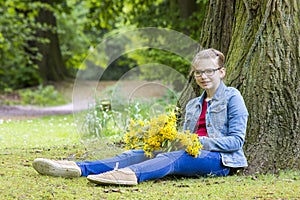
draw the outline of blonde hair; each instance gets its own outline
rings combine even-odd
[[[211,59],[213,63],[217,65],[219,67],[224,67],[224,65],[225,59],[224,54],[217,50],[212,48],[210,48],[208,49],[202,50],[197,53],[194,58],[192,62],[192,72],[195,68],[195,66],[196,66],[200,63],[202,59]]]

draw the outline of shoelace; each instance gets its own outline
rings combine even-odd
[[[114,168],[115,171],[117,171],[119,167],[119,162],[116,162],[116,164]]]

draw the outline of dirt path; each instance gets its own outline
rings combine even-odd
[[[73,104],[69,104],[67,105],[52,107],[43,108],[28,106],[1,106],[0,109],[0,119],[4,120],[9,119],[23,119],[52,115],[57,115],[72,114],[73,110]]]
[[[9,119],[24,119],[52,115],[57,115],[72,114],[74,110],[83,110],[88,108],[88,102],[92,101],[95,95],[95,91],[93,88],[97,87],[97,93],[102,91],[111,86],[116,86],[118,83],[112,81],[102,82],[100,83],[91,81],[80,83],[74,90],[74,84],[69,82],[56,85],[57,90],[65,95],[68,100],[69,98],[70,104],[52,107],[23,106],[0,106],[0,119],[4,120]],[[166,88],[162,86],[162,84],[155,82],[149,83],[145,81],[124,81],[118,84],[118,90],[117,94],[123,93],[125,98],[146,97],[155,97],[162,96],[166,93]],[[75,105],[73,107],[72,98],[77,98],[74,103]]]

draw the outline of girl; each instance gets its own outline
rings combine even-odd
[[[41,174],[56,176],[71,177],[87,176],[88,180],[97,184],[135,185],[139,183],[147,180],[160,178],[170,174],[186,176],[227,176],[231,170],[248,166],[242,147],[244,143],[247,123],[248,113],[243,99],[240,93],[236,88],[228,87],[222,81],[225,76],[224,60],[224,55],[220,52],[214,49],[206,49],[197,53],[192,63],[192,73],[197,83],[204,91],[201,96],[190,100],[187,105],[183,129],[199,135],[198,136],[203,148],[198,157],[194,158],[182,150],[164,153],[158,153],[154,158],[150,159],[144,155],[143,150],[129,150],[118,156],[104,160],[77,162],[67,161],[57,161],[39,158],[35,159],[33,163],[35,170]]]

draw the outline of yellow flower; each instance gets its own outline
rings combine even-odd
[[[200,143],[196,134],[192,134],[188,131],[183,133],[179,133],[176,128],[176,116],[174,112],[172,112],[168,115],[166,114],[160,115],[148,121],[136,120],[130,120],[130,122],[126,133],[124,137],[125,147],[127,149],[142,149],[145,151],[145,155],[152,157],[154,151],[158,150],[167,151],[177,150],[177,145],[185,148],[186,152],[195,157],[199,154],[200,150],[202,147]]]

